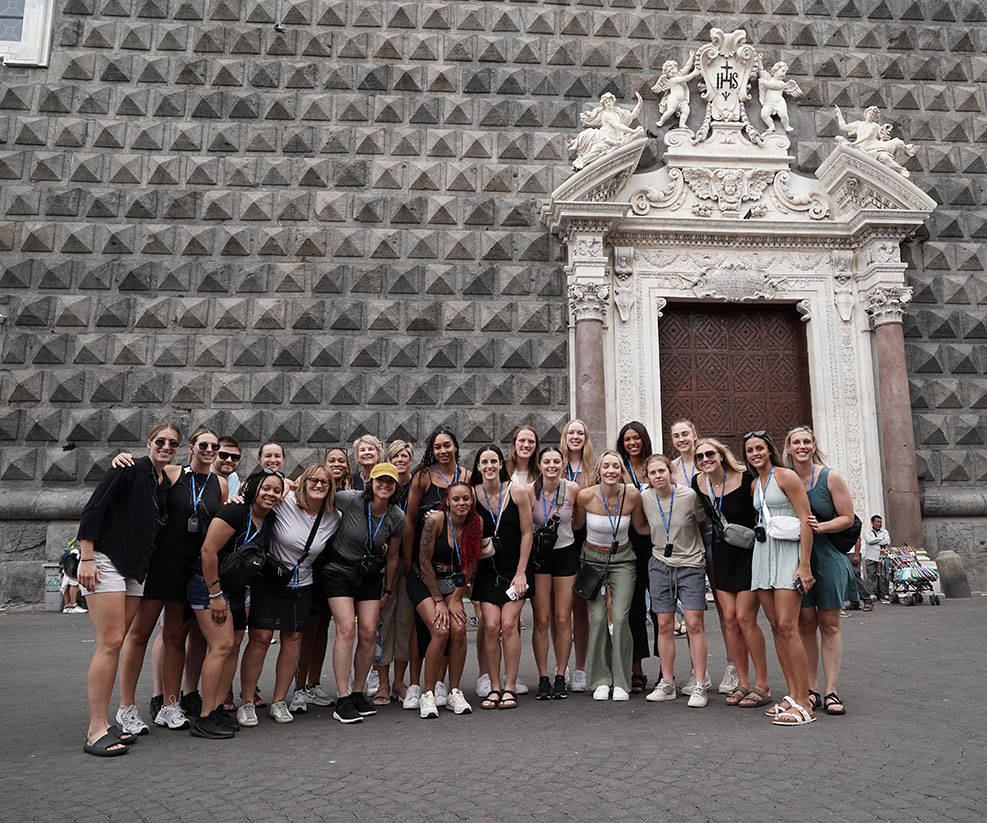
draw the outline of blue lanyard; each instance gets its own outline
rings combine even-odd
[[[382,515],[374,531],[372,523],[371,506],[372,505],[369,501],[367,505],[368,525],[368,534],[369,538],[368,550],[372,552],[375,540],[379,532],[386,514]]]
[[[499,520],[502,514],[501,509],[502,496],[504,484],[502,482],[500,488],[498,495],[498,504],[496,517],[493,516],[493,512],[491,504],[485,488],[481,484],[481,488],[483,488],[484,494],[486,500],[488,511],[490,511],[494,524],[494,530],[497,531],[499,524]]]
[[[695,458],[693,458],[693,462],[691,471],[687,480],[687,485],[691,487],[696,468]],[[685,477],[684,464],[684,459],[680,456],[678,459],[682,468],[683,473],[683,477]]]
[[[713,504],[716,512],[720,515],[722,508],[723,499],[725,495],[726,473],[724,472],[722,487],[719,498],[717,498],[716,493],[713,491],[711,483],[708,476],[706,478],[709,495],[712,499]]]
[[[808,494],[811,494],[814,486],[815,470],[815,466],[813,465],[811,470],[810,479],[810,485],[808,490]]]
[[[581,473],[581,459],[578,467],[574,472],[569,463],[566,467],[566,472],[568,480],[575,481]]]
[[[541,498],[544,522],[547,523],[549,518],[549,512],[554,511],[555,505],[555,500],[558,496],[558,488],[553,496],[553,500],[551,508],[546,506],[545,493],[544,484],[541,491]]]
[[[188,469],[190,477],[191,486],[190,495],[193,511],[195,514],[205,490],[209,478],[206,475],[206,478],[201,489],[196,492],[195,479],[195,473],[189,465]]]
[[[627,467],[634,485],[639,491],[642,484],[638,482],[636,475],[631,464],[630,459],[628,459],[627,463]]]
[[[761,522],[764,522],[764,504],[766,489],[770,483],[773,475],[774,466],[771,467],[767,481],[762,488],[760,478],[758,480],[759,498],[760,496],[759,506],[759,510]]]
[[[662,505],[656,489],[655,491],[655,496],[666,535],[666,540],[669,540],[670,528],[674,504],[675,490],[673,485],[670,505],[667,522],[666,520]]]
[[[601,498],[607,514],[608,521],[610,525],[612,536],[612,540],[616,541],[617,532],[620,524],[620,488],[618,492],[617,500],[615,504],[617,511],[615,518],[611,514],[610,510],[603,492],[601,484],[600,490]]]
[[[460,466],[456,465],[452,481],[448,478],[437,464],[435,464],[435,468],[442,476],[447,483],[447,487],[458,481],[459,467]]]
[[[366,487],[366,482],[362,474],[362,470],[356,473],[356,479],[353,483],[355,490],[364,490]],[[355,485],[359,482],[359,486]]]
[[[456,562],[456,568],[461,568],[461,556],[454,524],[452,522],[451,515],[447,515],[447,521],[449,530],[452,532]]]
[[[241,544],[241,547],[246,545],[259,532],[262,527],[263,523],[259,526],[258,525],[252,534],[250,530],[253,524],[252,519],[248,511],[248,519],[244,538]]]

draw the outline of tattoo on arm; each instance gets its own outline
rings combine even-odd
[[[420,556],[419,561],[425,583],[433,599],[440,596],[432,559],[435,547],[436,531],[436,517],[430,514],[426,518],[424,523],[420,547]]]

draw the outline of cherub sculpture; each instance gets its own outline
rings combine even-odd
[[[644,102],[639,94],[635,94],[637,102],[633,110],[617,107],[615,95],[608,92],[601,95],[600,105],[588,112],[580,113],[580,120],[585,127],[577,137],[566,142],[567,149],[577,152],[572,169],[580,170],[598,158],[637,139],[645,136],[644,127],[630,125],[638,118]]]
[[[793,131],[789,119],[787,103],[783,95],[788,94],[795,98],[801,97],[803,93],[796,81],[791,79],[785,80],[789,66],[784,62],[776,62],[769,72],[765,72],[761,56],[758,54],[758,76],[759,100],[762,105],[760,115],[768,131],[775,131],[775,127],[773,117],[777,116],[786,132]]]
[[[663,126],[668,119],[677,114],[679,118],[679,128],[687,128],[686,122],[690,112],[690,91],[688,87],[688,82],[700,74],[699,68],[693,69],[695,55],[694,51],[689,54],[686,64],[680,70],[676,60],[668,60],[663,63],[661,75],[653,86],[652,91],[664,94],[659,103],[659,109],[662,113],[660,118],[657,122],[657,126]]]
[[[838,106],[834,107],[837,117],[837,123],[840,130],[855,137],[853,143],[841,136],[836,137],[837,142],[846,144],[869,155],[898,172],[903,176],[908,177],[910,173],[901,165],[916,153],[914,146],[896,137],[891,137],[892,124],[879,124],[880,111],[877,106],[870,106],[865,111],[863,120],[846,123]]]

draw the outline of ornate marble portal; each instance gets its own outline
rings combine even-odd
[[[772,64],[747,44],[744,32],[712,32],[712,42],[699,50],[695,63],[703,73],[704,122],[697,133],[678,126],[664,134],[664,165],[652,171],[635,173],[648,138],[636,138],[587,164],[557,189],[542,210],[542,219],[564,241],[573,321],[572,405],[597,437],[613,442],[620,422],[643,420],[660,441],[666,427],[661,418],[659,328],[663,309],[670,301],[795,304],[806,325],[814,428],[831,461],[846,476],[859,512],[896,512],[902,538],[921,539],[913,441],[900,321],[912,291],[905,285],[899,244],[926,220],[936,203],[891,165],[842,141],[810,178],[791,172],[790,140],[783,129],[756,132],[744,108],[760,66]],[[770,113],[781,116],[780,92]],[[784,77],[776,63],[768,80]]]

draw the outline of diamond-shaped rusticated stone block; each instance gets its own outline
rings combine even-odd
[[[238,334],[232,338],[232,363],[235,368],[262,368],[268,365],[270,338],[265,335],[250,335]]]
[[[105,412],[101,410],[84,410],[82,411],[68,411],[64,413],[63,422],[66,442],[99,442],[103,436]]]
[[[271,440],[285,444],[296,444],[305,442],[306,434],[316,427],[315,414],[310,411],[297,411],[273,410],[267,413],[266,419],[268,430],[265,437]],[[295,459],[301,459],[301,454],[294,454]]]
[[[50,403],[59,403],[80,404],[84,402],[86,395],[86,373],[78,370],[67,372],[60,370],[53,370],[49,375],[47,383],[48,399]]]
[[[24,425],[24,441],[29,442],[54,442],[59,440],[63,412],[59,410],[42,410],[32,409],[26,411]]]
[[[224,434],[228,434],[243,443],[258,444],[262,443],[267,437],[266,415],[269,413],[245,409],[232,409],[224,412],[221,428]],[[253,454],[244,461],[246,474],[254,468]],[[214,380],[214,388],[218,384]]]
[[[112,361],[114,365],[135,366],[143,366],[148,362],[149,336],[141,334],[116,334],[111,337],[113,352]]]
[[[25,410],[17,409],[0,412],[0,441],[8,442],[17,440],[22,423],[26,416]]]
[[[38,466],[40,449],[34,448],[5,447],[0,454],[0,479],[10,482],[17,481],[29,481],[35,479]]]
[[[196,334],[194,338],[193,365],[197,368],[227,368],[229,364],[230,337],[222,335],[210,335]]]
[[[171,389],[172,379],[170,374],[157,371],[149,373],[142,370],[133,374],[131,378],[131,391],[130,402],[143,405],[162,405],[171,402]]]
[[[235,374],[217,373],[212,376],[212,394],[211,401],[215,404],[224,404],[229,403],[241,405],[248,399],[249,376],[245,374]]]

